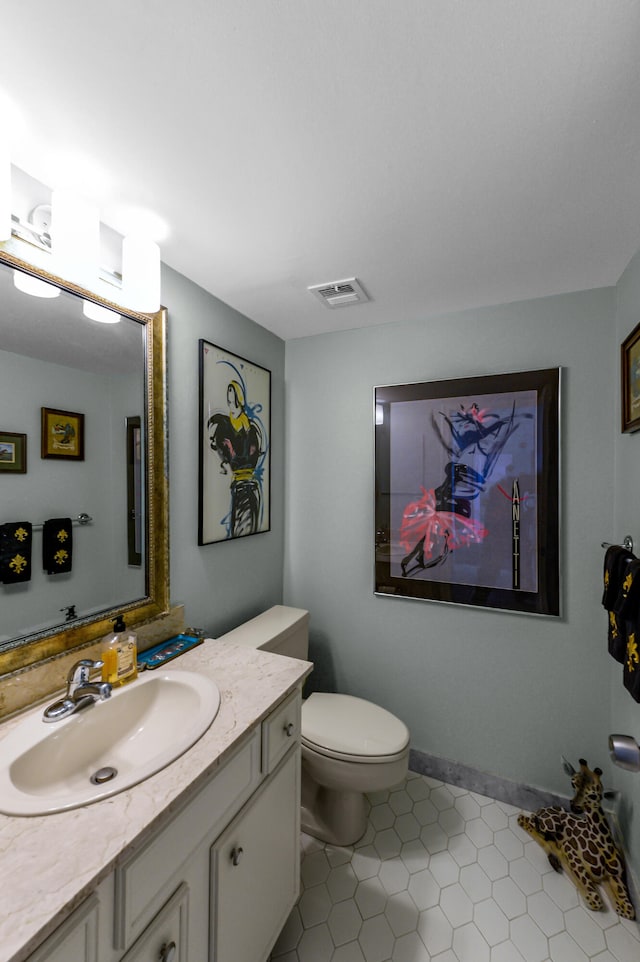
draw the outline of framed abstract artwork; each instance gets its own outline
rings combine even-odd
[[[640,324],[638,324],[621,345],[621,389],[622,433],[633,433],[640,430]]]
[[[25,434],[10,432],[0,432],[0,472],[7,473],[26,473],[27,469],[27,435]]]
[[[271,373],[264,368],[204,340],[199,340],[199,508],[198,545],[204,545],[270,531],[270,445]]]
[[[559,426],[560,369],[545,370],[375,387],[375,594],[395,596],[544,615],[560,616],[559,488],[560,478]]]
[[[85,437],[84,414],[43,407],[41,411],[41,458],[47,459],[84,460],[84,449]]]

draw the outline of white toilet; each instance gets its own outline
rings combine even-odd
[[[368,701],[348,695],[315,692],[305,700],[302,707],[302,829],[312,836],[336,845],[349,845],[361,838],[366,828],[367,807],[364,793],[388,789],[402,782],[408,772],[409,732],[403,722],[386,710]],[[307,660],[308,654],[308,634],[309,614],[306,610],[282,606],[275,606],[218,639]]]

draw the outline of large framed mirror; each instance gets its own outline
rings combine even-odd
[[[0,245],[0,560],[0,676],[95,640],[109,632],[114,614],[124,613],[130,626],[169,611],[168,489],[166,441],[166,311],[141,315],[22,261],[7,245]],[[53,519],[71,523],[67,565],[48,571],[45,556]],[[27,522],[30,550],[28,578],[12,578],[9,568],[14,523]],[[56,296],[31,296],[23,290],[35,281],[41,292]],[[114,322],[106,324],[86,316],[97,310]],[[132,424],[138,426],[132,454]],[[132,529],[137,532],[134,552],[131,546]]]

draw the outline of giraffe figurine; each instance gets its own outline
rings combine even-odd
[[[589,770],[586,760],[580,759],[580,771],[568,770],[573,772],[571,779],[575,793],[570,803],[571,812],[555,806],[540,809],[531,815],[520,814],[517,821],[544,849],[553,868],[557,871],[564,869],[574,882],[589,908],[595,911],[603,909],[603,902],[597,885],[604,885],[610,894],[616,913],[623,918],[635,919],[635,911],[628,890],[623,856],[615,844],[602,805],[603,789],[601,781],[602,769]]]

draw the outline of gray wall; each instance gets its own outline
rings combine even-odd
[[[615,538],[620,539],[630,533],[634,539],[636,553],[640,553],[640,488],[638,482],[640,475],[640,435],[621,435],[620,430],[620,400],[618,391],[616,395],[615,444]],[[618,347],[640,320],[640,253],[631,262],[617,285],[617,305],[615,357],[615,380],[618,384]],[[640,879],[640,774],[627,773],[615,767],[615,787],[621,791],[621,813],[628,846],[636,877]],[[633,700],[622,684],[622,666],[611,661],[611,732],[633,735],[640,742],[640,705]]]
[[[618,343],[637,321],[635,305],[640,302],[640,262],[634,262],[620,283],[616,343],[616,290],[606,289],[424,319],[423,323],[405,323],[291,341],[286,344],[286,425],[285,418],[284,342],[166,267],[162,292],[169,309],[168,352],[172,603],[185,603],[187,620],[216,636],[280,600],[310,609],[312,655],[317,665],[312,684],[370,697],[407,720],[416,749],[563,795],[570,791],[558,759],[583,757],[604,768],[608,782],[624,790],[623,816],[633,851],[638,848],[639,777],[611,770],[607,753],[607,733],[617,728],[640,737],[639,708],[621,688],[618,672],[606,652],[606,617],[601,607],[603,542],[613,540],[632,530],[640,499],[633,481],[640,456],[637,440],[618,435]],[[542,618],[374,596],[372,592],[373,472],[372,387],[379,384],[541,368],[562,366],[562,526],[563,618]],[[272,370],[272,530],[266,534],[215,545],[197,547],[198,437],[198,338],[204,338]]]
[[[607,739],[610,721],[610,666],[606,648],[606,616],[600,604],[603,554],[600,543],[615,536],[612,490],[614,445],[613,414],[617,382],[612,343],[615,308],[614,290],[602,289],[362,330],[356,330],[286,342],[287,412],[285,602],[310,609],[312,655],[317,663],[314,684],[370,698],[402,717],[410,727],[413,748],[541,788],[566,794],[571,790],[559,764],[561,753],[574,761],[581,756],[608,769]],[[543,368],[562,366],[562,556],[564,617],[557,619],[374,596],[372,587],[373,497],[372,389],[374,385]]]
[[[163,299],[168,308],[168,372],[171,598],[173,604],[185,604],[188,624],[204,628],[213,636],[219,635],[282,599],[284,539],[284,342],[170,269],[163,266]],[[271,528],[269,532],[230,541],[198,547],[198,342],[201,337],[231,352],[255,362],[272,371]]]

